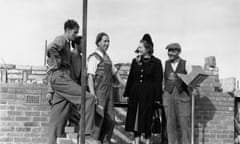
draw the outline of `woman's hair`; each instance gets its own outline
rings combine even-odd
[[[95,43],[98,47],[98,44],[102,39],[103,36],[108,36],[108,34],[104,32],[100,32],[99,34],[98,32]]]
[[[154,45],[152,41],[152,39],[150,35],[151,34],[144,34],[143,38],[139,41],[142,43],[143,43],[143,44],[146,49],[148,53],[148,54],[152,55],[154,51],[153,47]]]

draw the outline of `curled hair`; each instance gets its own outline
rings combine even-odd
[[[64,24],[64,29],[66,32],[66,29],[71,29],[78,28],[78,30],[80,26],[78,25],[80,24],[76,23],[78,22],[72,19],[67,20]]]
[[[108,36],[108,34],[104,32],[100,32],[99,34],[98,32],[95,43],[98,47],[98,44],[102,39],[103,36]]]
[[[153,44],[151,36],[148,34],[144,34],[143,38],[139,41],[142,43],[143,43],[143,44],[146,49],[148,53],[148,54],[152,55],[154,51],[153,46],[155,44]]]

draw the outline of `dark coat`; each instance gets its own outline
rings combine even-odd
[[[137,131],[143,133],[147,133],[147,134],[151,133],[151,129],[153,109],[154,102],[158,101],[161,102],[162,88],[163,72],[162,67],[161,60],[156,58],[156,57],[152,56],[147,62],[142,60],[140,65],[135,59],[132,62],[130,71],[124,95],[125,97],[129,97],[128,110],[127,112],[126,125],[125,129],[128,131]],[[137,113],[137,107],[138,109],[138,117],[136,117]]]

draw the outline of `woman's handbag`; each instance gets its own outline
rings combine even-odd
[[[155,102],[154,107],[153,116],[152,127],[151,129],[153,134],[161,134],[162,130],[162,109],[160,105],[161,104],[156,104]]]

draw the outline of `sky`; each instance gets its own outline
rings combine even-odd
[[[154,44],[154,55],[158,57],[164,62],[167,58],[166,45],[173,42],[179,42],[182,47],[182,51],[181,56],[193,65],[204,65],[204,58],[210,56],[215,56],[219,70],[220,78],[235,77],[240,80],[240,68],[239,64],[240,58],[240,0],[145,0],[88,0],[88,35],[87,50],[88,54],[95,50],[95,38],[98,32],[105,32],[109,34],[110,38],[110,44],[109,53],[114,63],[124,62],[130,62],[135,56],[134,51],[137,47],[144,33],[149,33],[152,37]],[[44,60],[45,40],[49,43],[58,35],[63,34],[63,23],[68,19],[74,19],[78,21],[81,28],[82,22],[82,0],[0,0],[0,40],[1,44],[0,49],[0,63],[16,64],[21,65],[43,65]]]

